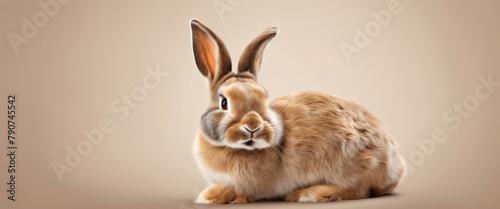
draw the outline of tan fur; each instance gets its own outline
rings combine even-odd
[[[310,187],[309,187],[295,191],[286,197],[286,201],[295,202],[299,202],[301,197],[310,197],[310,202],[328,202],[342,200],[346,200],[359,199],[363,197],[357,195],[355,191],[348,191],[338,187],[331,185],[315,185]]]
[[[277,197],[285,194],[273,194],[272,188],[279,183],[298,182],[297,189],[315,184],[325,184],[337,185],[352,192],[344,195],[342,199],[348,199],[382,195],[391,192],[399,181],[403,174],[404,168],[399,158],[397,162],[401,164],[397,179],[386,179],[388,155],[398,153],[387,153],[387,146],[395,146],[394,142],[384,129],[379,121],[361,106],[340,98],[317,92],[300,92],[275,99],[268,105],[281,115],[285,126],[286,139],[278,146],[260,150],[248,151],[210,145],[203,136],[199,136],[199,158],[207,167],[221,173],[228,174],[234,178],[234,187],[239,194],[257,197],[254,199]],[[348,125],[353,117],[357,118],[357,124]],[[377,136],[380,138],[368,138],[368,136]],[[316,177],[309,178],[312,174]]]
[[[237,74],[228,72],[210,84],[211,94],[210,106],[202,119],[202,127],[199,132],[194,148],[196,160],[205,177],[211,186],[199,196],[197,203],[244,203],[263,199],[282,198],[288,201],[306,201],[321,202],[365,198],[390,193],[399,183],[405,172],[404,162],[397,149],[397,144],[380,121],[362,106],[345,99],[319,92],[303,91],[275,98],[266,104],[266,91],[255,81],[255,76],[260,66],[254,66],[245,71],[240,68]],[[254,58],[242,57],[245,62],[244,66],[260,63],[263,47],[274,36],[271,31],[264,31],[247,49],[243,54]],[[219,97],[226,98],[231,107],[228,111],[218,109]],[[255,143],[244,144],[250,140],[255,140]]]
[[[213,185],[204,192],[204,195],[207,201],[210,201],[211,203],[218,204],[222,204],[231,202],[236,199],[236,194],[234,190],[229,186],[220,184],[216,184],[214,185]]]

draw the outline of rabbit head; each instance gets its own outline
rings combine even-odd
[[[268,27],[245,48],[239,61],[237,72],[232,72],[231,59],[225,45],[214,32],[194,18],[191,22],[193,51],[197,67],[202,75],[206,78],[210,91],[210,104],[207,111],[203,115],[201,119],[201,127],[202,133],[212,145],[229,147],[237,149],[249,150],[260,149],[278,144],[282,136],[283,127],[277,114],[266,105],[267,94],[264,88],[258,84],[256,79],[260,68],[263,52],[267,44],[278,32],[278,27]]]

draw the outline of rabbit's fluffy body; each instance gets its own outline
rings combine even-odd
[[[197,203],[243,203],[263,199],[283,198],[288,201],[297,201],[318,202],[365,198],[390,193],[399,183],[405,172],[405,163],[398,151],[396,143],[381,122],[363,107],[346,99],[315,91],[303,91],[283,96],[267,101],[267,92],[256,81],[263,51],[268,42],[276,35],[277,29],[273,27],[268,28],[245,49],[240,60],[237,74],[231,71],[231,61],[223,43],[210,29],[196,20],[192,20],[193,46],[196,62],[201,73],[207,78],[210,89],[210,106],[201,119],[201,124],[194,147],[195,158],[204,177],[211,185],[198,196]]]

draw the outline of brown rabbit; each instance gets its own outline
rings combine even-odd
[[[194,147],[194,154],[201,172],[210,185],[199,196],[195,202],[212,204],[231,203],[245,203],[263,199],[283,198],[287,201],[312,202],[321,202],[365,198],[390,193],[399,183],[405,172],[405,163],[398,151],[396,143],[380,121],[363,107],[349,100],[319,92],[303,91],[279,97],[267,102],[267,92],[256,80],[260,67],[264,49],[268,43],[277,33],[277,27],[268,27],[243,51],[236,73],[231,71],[231,59],[222,41],[206,26],[194,18],[191,22],[193,49],[197,67],[201,73],[208,81],[210,92],[210,105],[201,118],[201,124]]]

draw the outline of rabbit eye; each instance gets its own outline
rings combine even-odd
[[[220,105],[222,109],[227,110],[228,109],[227,106],[227,100],[228,99],[224,98],[221,100],[221,104]]]

